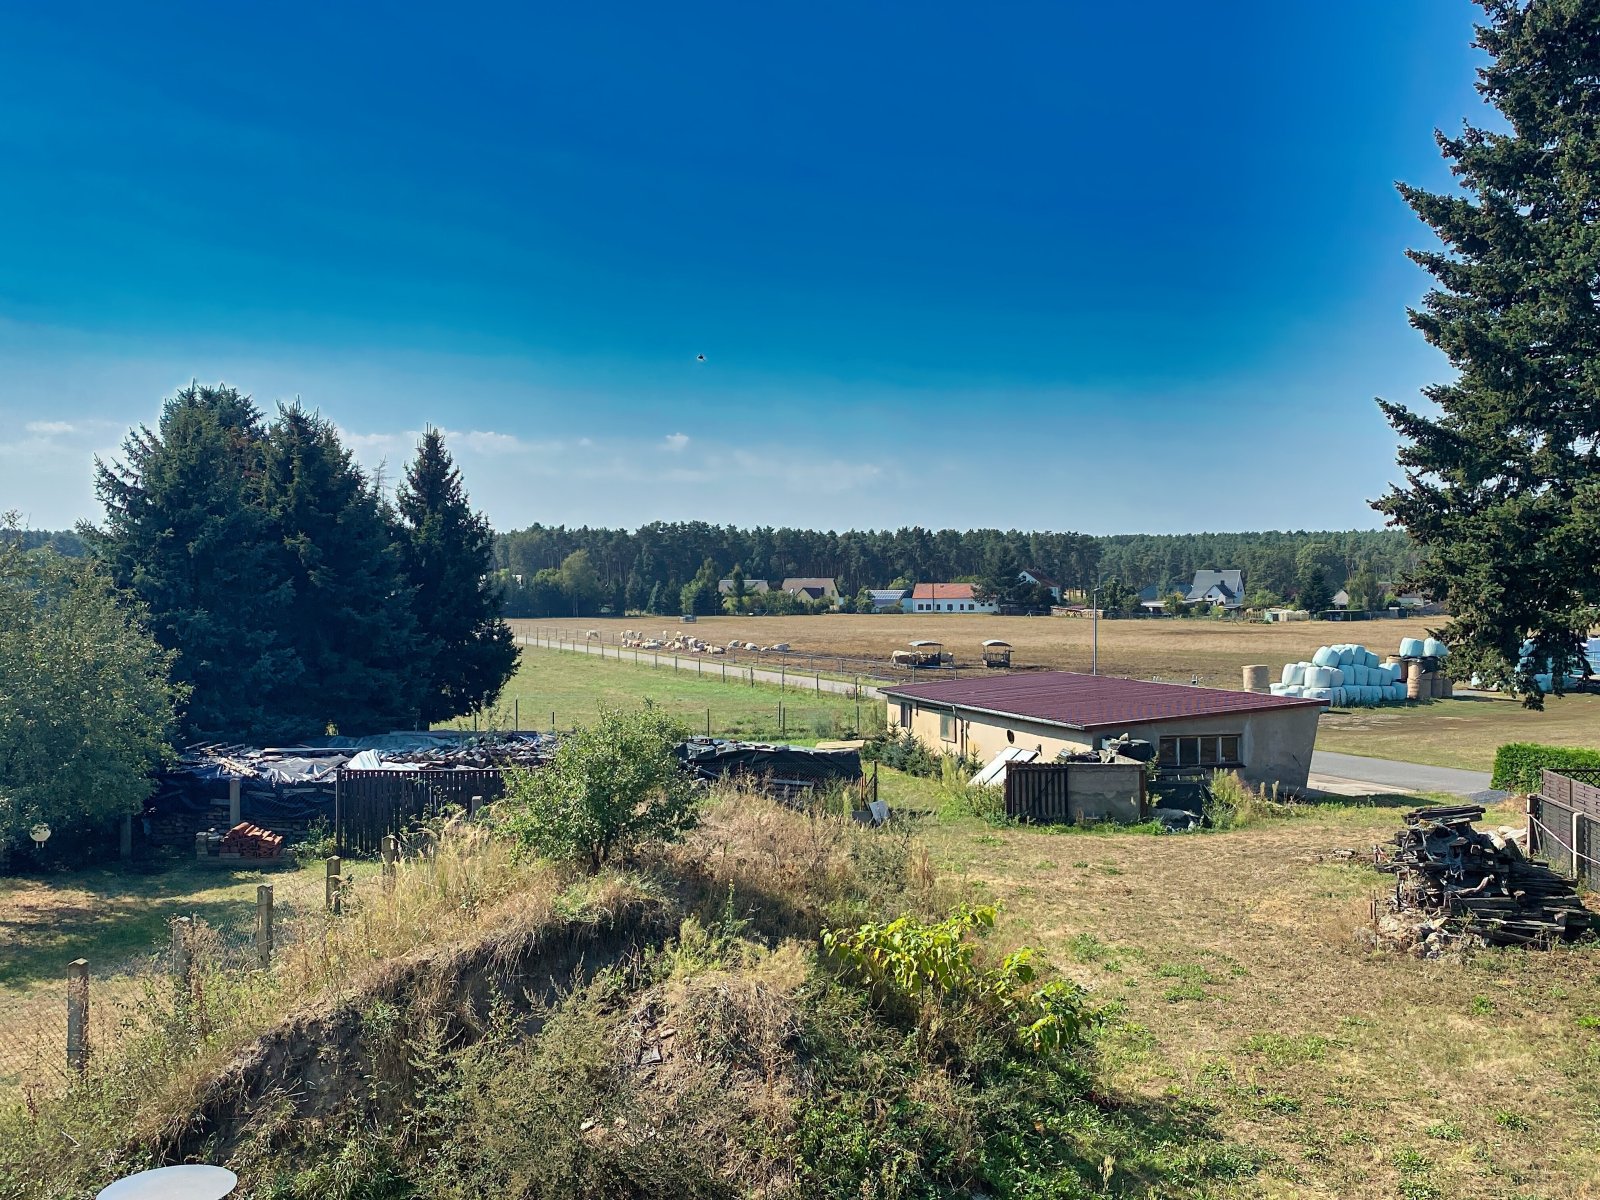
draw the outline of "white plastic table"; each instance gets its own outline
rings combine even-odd
[[[223,1200],[237,1185],[237,1176],[227,1169],[209,1165],[190,1164],[147,1170],[114,1182],[97,1193],[96,1200]]]

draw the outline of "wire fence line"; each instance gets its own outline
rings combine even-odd
[[[301,897],[277,896],[273,885],[262,885],[255,900],[242,900],[218,912],[212,905],[204,919],[173,910],[162,937],[144,949],[112,960],[64,959],[53,976],[12,986],[0,1014],[0,1104],[29,1100],[64,1087],[75,1070],[83,1069],[89,1056],[117,1050],[190,1006],[180,1003],[183,992],[206,987],[205,981],[233,981],[246,977],[292,946],[299,932],[321,916],[320,905],[308,906]],[[233,999],[212,998],[213,1003],[248,1003],[242,990]]]

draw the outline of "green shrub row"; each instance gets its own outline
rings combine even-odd
[[[1501,745],[1496,754],[1491,782],[1492,787],[1509,791],[1530,792],[1539,790],[1541,769],[1560,771],[1571,769],[1600,770],[1600,750],[1572,747],[1553,746],[1519,742]]]

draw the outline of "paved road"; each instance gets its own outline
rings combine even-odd
[[[1436,791],[1464,796],[1490,789],[1490,776],[1485,773],[1321,751],[1314,751],[1310,770],[1315,774],[1335,777],[1373,785],[1378,787],[1411,791]]]
[[[553,644],[520,635],[516,640],[520,644],[540,648],[595,655],[610,660],[627,660],[662,669],[676,669],[708,679],[726,679],[729,683],[750,681],[784,687],[794,690],[817,691],[852,696],[856,693],[855,685],[848,681],[817,676],[814,672],[798,669],[779,669],[734,662],[715,656],[634,650],[593,642],[564,642]],[[876,687],[863,682],[859,692],[862,699],[882,699]]]

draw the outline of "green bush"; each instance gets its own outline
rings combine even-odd
[[[1495,757],[1491,782],[1492,787],[1509,791],[1534,792],[1540,788],[1542,768],[1560,771],[1570,769],[1600,770],[1600,750],[1571,747],[1550,746],[1531,743],[1508,743],[1499,747]]]
[[[499,827],[525,847],[551,859],[577,861],[596,871],[615,856],[646,842],[669,842],[679,840],[698,820],[698,790],[677,759],[675,748],[688,732],[668,715],[648,704],[632,713],[605,709],[594,723],[563,738],[551,761],[537,770],[508,770],[506,796],[496,807]]]
[[[935,1038],[954,1011],[964,1010],[1007,1028],[1021,1046],[1038,1053],[1079,1045],[1098,1017],[1085,1003],[1082,989],[1067,980],[1041,981],[1034,951],[1024,947],[1005,956],[995,967],[980,965],[972,937],[992,930],[996,913],[994,906],[960,906],[941,922],[922,922],[908,914],[885,924],[867,922],[853,929],[824,929],[821,944],[849,976],[864,982],[881,1005],[917,1009],[924,1032]]]
[[[924,778],[941,779],[951,768],[969,777],[984,765],[976,758],[934,751],[907,729],[896,726],[863,744],[861,755],[864,761],[876,761],[885,766]]]

